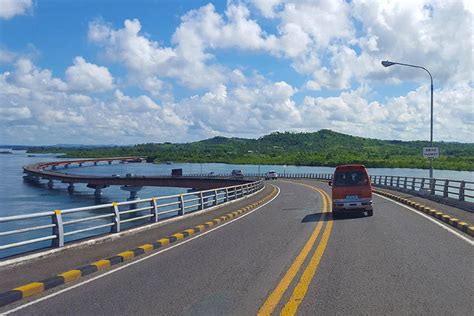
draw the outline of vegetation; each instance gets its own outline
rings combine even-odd
[[[406,168],[429,168],[429,160],[422,157],[422,148],[429,146],[429,142],[423,141],[378,140],[347,135],[327,130],[322,130],[312,133],[304,133],[276,132],[257,139],[251,139],[217,137],[192,143],[179,144],[167,143],[152,143],[129,146],[103,147],[90,148],[82,147],[73,148],[57,147],[38,147],[30,148],[28,152],[33,153],[50,152],[65,153],[67,157],[89,158],[96,157],[125,156],[146,156],[148,161],[161,162],[171,161],[176,162],[218,162],[238,164],[278,164],[320,166],[335,166],[340,164],[361,163],[369,167]],[[440,158],[435,160],[435,169],[474,171],[474,144],[446,142],[438,142],[434,145],[440,147]]]

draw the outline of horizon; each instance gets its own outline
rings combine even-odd
[[[64,1],[0,0],[0,143],[43,144],[47,146],[64,143],[96,145],[108,143],[120,146],[153,142],[187,143],[219,136],[245,138],[257,138],[279,129],[292,132],[314,132],[323,128],[360,137],[388,140],[419,141],[429,140],[430,106],[429,76],[422,70],[398,66],[384,68],[380,61],[387,60],[424,66],[432,73],[434,80],[434,141],[455,142],[474,141],[472,131],[474,123],[472,65],[472,32],[471,22],[474,14],[472,2],[462,0],[442,2],[424,0],[391,2],[335,1],[249,0],[132,2],[124,1],[111,5],[109,1]]]
[[[216,138],[234,139],[255,140],[274,134],[280,133],[303,134],[307,134],[318,133],[322,131],[328,131],[344,135],[344,136],[357,137],[366,139],[386,141],[409,142],[429,142],[429,140],[425,140],[421,139],[417,140],[413,140],[387,139],[381,139],[370,137],[365,137],[343,133],[337,132],[330,129],[321,129],[317,131],[307,132],[277,131],[274,131],[256,138],[251,138],[228,136],[224,136],[218,135],[207,138],[186,142],[180,142],[174,143],[169,141],[157,142],[138,143],[128,144],[89,144],[85,143],[73,144],[68,143],[56,144],[49,144],[51,145],[43,144],[38,145],[18,144],[0,144],[0,148],[6,148],[9,146],[38,147],[63,147],[65,146],[73,148],[82,147],[125,147],[148,144],[163,144],[168,143],[177,145],[182,144],[186,144],[204,141]],[[474,142],[445,141],[434,141],[434,143],[450,143],[459,144],[474,145]]]

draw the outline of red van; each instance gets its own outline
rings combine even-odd
[[[367,212],[368,217],[373,215],[372,198],[372,189],[367,170],[363,165],[354,164],[350,165],[345,165],[337,166],[332,179],[328,184],[332,187],[333,217],[344,211],[358,211]]]

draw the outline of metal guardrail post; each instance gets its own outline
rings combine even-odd
[[[229,198],[228,200],[228,192],[229,194],[228,189],[226,186],[225,191],[225,202],[228,202]]]
[[[414,192],[415,190],[416,178],[413,178],[411,188]]]
[[[386,176],[384,176],[384,185],[386,186],[387,185],[387,181],[388,177]]]
[[[200,201],[199,206],[199,210],[203,210],[204,208],[204,197],[202,192],[201,190],[199,197]]]
[[[217,190],[214,190],[214,205],[217,205],[218,203],[218,195]],[[235,192],[235,187],[234,190]]]
[[[114,216],[113,220],[114,224],[111,229],[112,233],[116,233],[120,232],[121,228],[120,221],[120,215],[117,202],[113,202],[113,208],[115,216]]]
[[[52,223],[56,225],[53,228],[53,234],[56,235],[56,238],[52,240],[52,246],[55,247],[63,247],[64,245],[64,227],[62,219],[62,215],[60,210],[55,210],[53,215],[52,218]]]
[[[465,201],[465,181],[461,181],[459,189],[459,201]]]
[[[403,186],[406,190],[407,186],[407,177],[404,177],[404,186]]]
[[[425,178],[422,178],[420,189],[420,191],[423,191],[424,190],[425,182]]]
[[[153,216],[150,219],[151,222],[158,222],[159,218],[158,213],[158,209],[157,205],[156,198],[152,198],[151,203],[151,208],[152,206],[151,212]]]
[[[436,179],[432,178],[430,180],[430,193],[431,195],[435,195],[435,189]]]
[[[184,198],[182,194],[179,197],[179,205],[178,216],[183,215],[184,215],[185,210],[184,207]]]
[[[394,187],[393,186],[393,176],[390,176],[390,186]]]
[[[443,191],[443,195],[444,197],[448,197],[449,189],[449,180],[445,180]]]

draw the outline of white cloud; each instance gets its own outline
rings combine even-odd
[[[22,143],[27,140],[37,143],[63,143],[65,139],[76,139],[80,142],[89,143],[112,143],[125,144],[141,142],[145,139],[156,141],[163,141],[178,137],[183,140],[190,123],[178,115],[174,104],[160,105],[147,95],[140,95],[136,97],[129,96],[117,89],[112,95],[104,94],[100,97],[93,97],[79,93],[71,93],[72,89],[64,82],[57,78],[53,77],[50,70],[37,68],[29,59],[22,59],[17,62],[13,71],[0,74],[0,126],[2,130],[0,137],[0,142],[13,142]]]
[[[0,64],[2,63],[9,64],[7,63],[12,63],[15,59],[16,58],[16,54],[13,52],[6,49],[0,48]]]
[[[253,3],[258,9],[264,17],[269,18],[274,18],[276,15],[275,11],[278,6],[280,6],[283,1],[281,0],[250,0],[249,2]]]
[[[114,89],[113,78],[109,71],[106,67],[100,66],[86,62],[83,57],[78,56],[74,60],[74,65],[67,68],[65,73],[66,77],[66,81],[70,90],[80,91],[99,92]]]
[[[24,119],[32,117],[31,116],[31,111],[26,107],[17,106],[13,106],[11,107],[0,107],[0,120],[4,120],[11,121]]]
[[[324,127],[355,135],[389,139],[429,139],[429,94],[426,74],[419,70],[400,67],[383,68],[379,62],[386,58],[423,65],[431,70],[435,79],[435,140],[471,141],[474,121],[472,95],[472,8],[460,1],[328,1],[251,0],[245,1],[229,1],[224,12],[218,12],[211,3],[183,15],[171,39],[154,38],[145,31],[138,19],[124,21],[123,27],[117,28],[100,20],[89,23],[88,39],[100,48],[101,64],[115,63],[126,69],[126,78],[113,77],[108,68],[76,56],[73,65],[66,69],[64,79],[54,76],[51,70],[36,67],[30,59],[13,52],[5,57],[9,68],[0,75],[0,126],[5,132],[0,139],[41,139],[45,142],[64,142],[61,137],[68,137],[91,143],[141,143],[149,141],[187,141],[218,135],[251,137],[278,130],[317,130]],[[390,85],[413,80],[420,82],[420,87],[384,100],[373,89],[381,84]],[[268,59],[267,63],[281,68],[273,73],[268,69],[264,75],[252,59],[255,55]],[[190,97],[172,93],[176,83],[194,96]],[[228,63],[228,52],[241,57]],[[285,66],[293,68],[296,74],[288,71]],[[258,8],[255,15],[249,8]],[[170,45],[159,44],[170,40]]]
[[[9,19],[17,15],[22,15],[24,14],[31,8],[32,4],[32,0],[0,0],[0,18],[7,19]]]
[[[383,103],[367,101],[369,91],[366,86],[359,89],[341,93],[338,97],[322,98],[306,97],[301,112],[305,120],[301,127],[306,128],[317,126],[321,128],[330,128],[353,135],[386,139],[423,140],[429,139],[430,110],[429,88],[423,87],[409,93],[405,96],[389,98]],[[472,125],[474,121],[472,99],[472,88],[468,85],[464,85],[451,89],[440,89],[435,91],[434,100],[434,140],[461,141],[468,141],[472,139]]]

